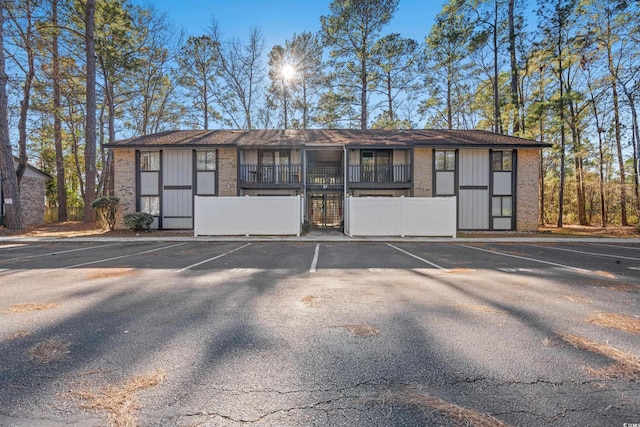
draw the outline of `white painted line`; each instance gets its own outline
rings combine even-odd
[[[549,246],[544,246],[545,249],[550,249],[575,253],[590,255],[601,257],[605,257],[623,259],[638,261],[640,261],[640,258],[622,256],[618,255],[613,255],[596,253],[569,249],[564,248],[560,248]],[[542,246],[534,245],[527,245],[540,248]]]
[[[43,272],[46,273],[78,267],[106,262],[119,259],[131,257],[135,256],[154,252],[175,247],[180,246],[187,244],[187,242],[182,242],[184,243],[180,243],[168,246],[157,248],[136,253],[132,254],[124,255],[93,261],[91,261],[74,265],[58,268],[46,271]]]
[[[593,243],[589,243],[590,245],[608,247],[625,249],[640,250],[640,247],[638,247],[628,246],[621,243],[620,245],[603,244]]]
[[[0,260],[3,262],[8,261],[22,260],[36,258],[49,256],[86,250],[101,248],[109,246],[117,245],[119,243],[111,243],[109,244],[102,245],[71,249],[72,250],[59,251],[43,254],[26,256],[22,257],[18,257],[7,259]]]
[[[311,266],[309,272],[310,273],[315,273],[316,271],[319,253],[319,249],[320,245],[318,244],[316,244],[315,251]]]
[[[20,247],[27,246],[27,244],[3,244],[5,245],[0,245],[0,249],[8,249]]]
[[[249,246],[252,243],[249,243],[234,249],[222,254],[216,256],[197,263],[191,265],[181,269],[176,272],[180,273],[183,272],[192,268],[206,263],[220,258]]]
[[[406,251],[391,244],[387,243],[387,245],[403,253],[421,261],[427,264],[439,269],[443,271],[449,271],[449,270],[445,268],[418,256]]]
[[[629,269],[634,270],[639,270],[640,272],[640,267],[629,267]]]
[[[516,272],[531,272],[531,270],[530,269],[522,268],[498,268],[498,270],[505,272],[511,272],[509,273]]]
[[[546,264],[555,266],[569,269],[583,273],[592,273],[591,271],[566,265],[545,261],[516,255],[504,253],[476,247],[460,244],[457,246],[459,246],[480,251],[482,251],[498,255],[520,259],[526,260],[534,262]]]

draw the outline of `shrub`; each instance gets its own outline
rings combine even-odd
[[[116,214],[118,209],[119,203],[119,198],[112,196],[98,198],[93,201],[91,206],[98,214],[101,222],[112,231],[114,230],[116,219]]]
[[[147,213],[137,212],[128,214],[123,217],[124,224],[132,231],[143,231],[150,232],[152,224],[154,220],[153,216]]]

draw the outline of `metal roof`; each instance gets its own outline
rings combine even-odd
[[[176,130],[122,140],[104,145],[111,148],[180,147],[224,146],[247,147],[267,147],[274,146],[285,147],[308,146],[384,146],[395,147],[426,146],[442,148],[472,147],[520,147],[524,148],[547,147],[551,145],[527,139],[477,130],[441,130],[437,129],[393,130],[350,130],[342,129],[336,130],[310,129],[303,130]]]

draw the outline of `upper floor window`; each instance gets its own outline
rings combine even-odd
[[[260,150],[259,153],[259,157],[260,165],[266,166],[279,165],[289,165],[290,161],[290,150]]]
[[[455,150],[435,150],[435,171],[455,171]]]
[[[154,152],[140,152],[140,170],[144,172],[155,171],[160,171],[160,153],[156,151]]]
[[[492,171],[512,171],[512,151],[492,151]]]
[[[196,151],[196,171],[216,171],[216,151]]]

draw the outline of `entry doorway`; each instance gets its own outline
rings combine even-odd
[[[342,219],[343,205],[343,200],[342,193],[328,193],[313,193],[309,195],[309,210],[308,215],[311,227],[316,228],[340,228]]]

